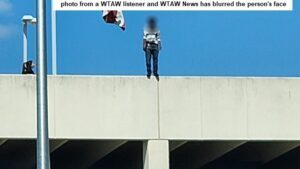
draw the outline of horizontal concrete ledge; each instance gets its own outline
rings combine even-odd
[[[297,130],[300,126],[300,78],[226,77],[162,77],[158,83],[154,78],[149,80],[145,77],[139,76],[66,76],[49,76],[48,80],[49,112],[50,137],[56,139],[137,140],[161,139],[172,140],[286,140],[300,140],[300,134]],[[0,139],[32,139],[36,137],[36,80],[34,75],[25,76],[21,75],[0,75]]]
[[[271,76],[209,76],[207,75],[199,76],[194,75],[196,76],[191,75],[187,76],[174,75],[166,76],[160,75],[161,78],[189,78],[187,79],[194,78],[198,78],[196,79],[203,78],[213,78],[222,79],[226,78],[233,79],[231,78],[240,79],[300,79],[300,77],[295,77],[277,76],[279,77]],[[145,78],[148,80],[146,77],[146,75],[113,75],[115,74],[109,75],[87,75],[83,75],[65,74],[55,75],[49,74],[48,76],[49,78],[54,77],[74,77],[79,78],[77,77],[84,78],[93,78],[91,77],[98,78],[127,78],[131,77],[138,78]],[[11,76],[18,77],[28,76],[27,77],[33,76],[33,77],[37,75],[35,74],[31,75],[31,74],[26,75],[20,74],[0,74],[0,77],[13,77]]]

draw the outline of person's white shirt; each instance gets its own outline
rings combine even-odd
[[[146,42],[149,43],[159,44],[161,40],[160,37],[160,31],[157,29],[151,30],[153,29],[145,28],[144,31],[144,35],[143,37]]]

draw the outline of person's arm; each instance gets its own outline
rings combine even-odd
[[[161,42],[160,31],[158,31],[157,35],[158,45],[160,51],[162,48]]]
[[[146,33],[144,29],[143,40],[143,50],[145,51],[147,46],[146,35]]]
[[[147,46],[147,42],[146,39],[143,39],[143,50],[145,51]]]

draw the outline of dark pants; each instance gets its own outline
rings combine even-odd
[[[151,75],[152,72],[151,67],[151,57],[153,61],[153,74],[156,76],[158,76],[158,56],[159,52],[158,45],[156,44],[152,44],[148,45],[145,52],[146,58],[147,75]]]

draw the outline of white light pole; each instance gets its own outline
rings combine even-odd
[[[22,19],[23,29],[23,63],[27,62],[28,60],[27,56],[28,54],[28,48],[27,33],[27,27],[28,23],[31,24],[36,24],[37,20],[33,16],[29,15],[25,15],[25,17],[24,15]]]
[[[56,39],[56,11],[54,9],[54,0],[52,0],[51,11],[51,19],[52,19],[51,23],[52,25],[51,29],[52,29],[51,33],[52,37],[52,73],[53,75],[57,75],[57,56]]]

